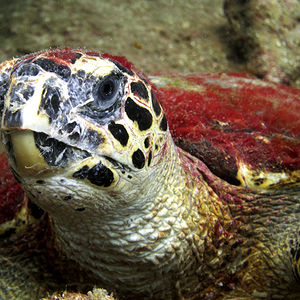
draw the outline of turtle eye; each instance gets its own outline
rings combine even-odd
[[[117,76],[113,75],[112,75],[105,78],[97,85],[95,90],[94,97],[98,106],[99,106],[99,109],[104,110],[112,106],[117,100],[120,93],[120,87],[121,81]]]

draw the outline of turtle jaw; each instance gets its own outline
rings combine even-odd
[[[7,155],[15,175],[21,183],[26,178],[46,179],[58,175],[62,175],[69,179],[85,181],[97,188],[114,188],[122,176],[126,176],[127,181],[133,177],[134,170],[128,165],[113,158],[106,153],[102,154],[92,154],[85,150],[82,150],[71,145],[67,145],[43,133],[39,133],[29,130],[14,130],[5,131],[2,135],[2,139],[6,149]]]

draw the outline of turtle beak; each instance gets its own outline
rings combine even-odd
[[[47,172],[51,171],[51,166],[48,165],[43,158],[40,152],[36,146],[34,138],[34,133],[29,130],[11,130],[3,133],[2,138],[3,143],[6,149],[7,155],[10,162],[14,169],[15,169],[21,174],[25,176],[33,176]]]

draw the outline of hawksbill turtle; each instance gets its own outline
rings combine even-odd
[[[18,183],[14,183],[3,156],[1,195],[11,210],[2,210],[0,266],[2,299],[16,299],[10,293],[21,294],[21,299],[26,299],[25,287],[20,283],[26,281],[30,291],[40,296],[30,285],[30,280],[41,285],[42,279],[47,282],[49,290],[59,288],[49,274],[53,271],[56,281],[66,275],[69,285],[78,280],[114,291],[120,299],[262,299],[300,297],[299,243],[300,147],[300,90],[269,83],[242,74],[227,74],[159,75],[147,77],[124,58],[93,52],[63,48],[44,51],[5,62],[0,66],[1,136],[11,171]],[[8,260],[13,267],[6,271]],[[13,223],[20,232],[9,227]],[[38,255],[38,263],[32,263]],[[14,260],[23,262],[15,265]]]

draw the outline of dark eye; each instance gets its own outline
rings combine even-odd
[[[94,97],[100,109],[102,110],[106,109],[110,107],[116,102],[119,97],[120,93],[120,85],[121,81],[117,76],[113,75],[112,75],[105,78],[97,85],[95,90]]]

